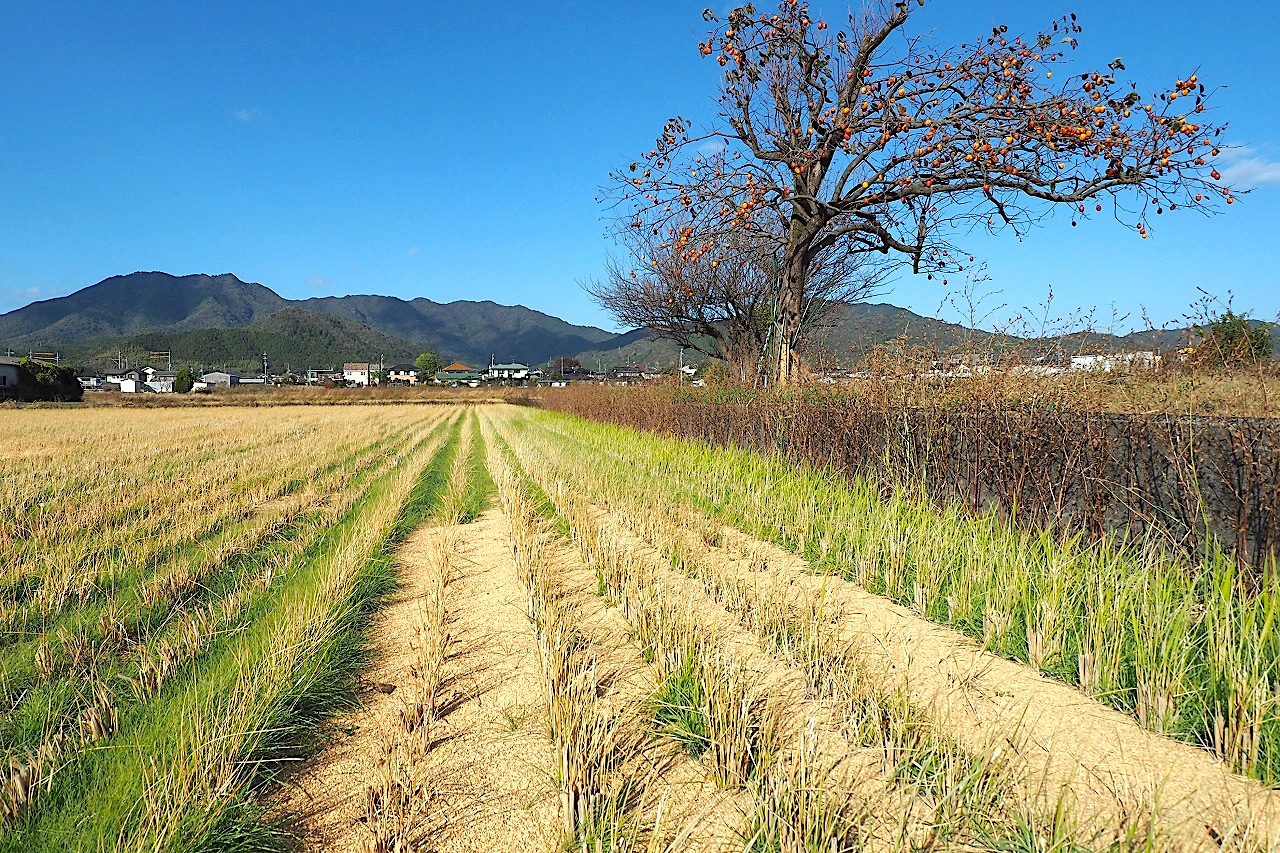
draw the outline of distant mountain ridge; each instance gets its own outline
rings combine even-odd
[[[112,277],[66,296],[36,302],[0,316],[0,345],[17,349],[57,347],[91,338],[122,337],[155,331],[180,332],[209,328],[233,328],[247,325],[290,304],[265,285],[244,282],[231,274],[174,276],[160,272],[141,272]]]
[[[287,300],[262,284],[245,282],[232,274],[175,276],[161,272],[141,272],[108,278],[64,297],[45,300],[0,315],[0,346],[15,349],[62,350],[87,356],[88,350],[108,348],[113,343],[153,349],[180,348],[183,342],[172,337],[214,329],[247,330],[285,309],[344,319],[370,330],[352,337],[354,327],[346,328],[342,351],[350,358],[384,355],[387,348],[407,356],[430,347],[449,359],[486,364],[490,357],[538,362],[605,343],[617,335],[597,327],[573,325],[561,319],[521,306],[505,306],[489,301],[458,301],[442,304],[422,297],[407,301],[390,296],[366,295]],[[258,339],[280,331],[259,327]],[[305,322],[310,334],[319,335],[313,320]]]
[[[110,277],[67,296],[41,301],[0,315],[0,349],[60,351],[66,361],[102,370],[118,354],[135,361],[158,349],[172,351],[177,364],[253,369],[266,351],[273,369],[323,368],[354,360],[408,361],[429,347],[447,361],[458,360],[478,367],[493,358],[539,364],[559,356],[577,356],[586,368],[607,368],[622,364],[668,365],[680,358],[678,346],[643,329],[619,334],[589,326],[580,326],[523,306],[505,306],[489,301],[436,302],[422,297],[409,300],[376,294],[287,300],[262,284],[241,281],[234,274],[173,276],[159,271]],[[991,346],[1072,352],[1127,349],[1167,349],[1187,341],[1187,330],[1145,330],[1120,337],[1087,331],[1045,341],[1003,336],[928,317],[888,304],[863,303],[836,307],[809,338],[825,355],[814,355],[818,363],[850,366],[878,344],[899,339],[943,352]],[[686,348],[683,357],[685,364],[700,364],[705,357]],[[1280,330],[1272,330],[1280,346]]]

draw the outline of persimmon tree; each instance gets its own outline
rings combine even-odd
[[[771,378],[786,383],[797,370],[796,347],[802,330],[806,289],[815,262],[832,251],[937,277],[959,274],[976,260],[955,243],[974,229],[1021,234],[1059,208],[1071,211],[1073,224],[1104,212],[1145,239],[1153,215],[1186,208],[1212,211],[1235,200],[1211,162],[1222,127],[1206,121],[1206,89],[1194,72],[1145,98],[1136,85],[1116,78],[1125,68],[1119,58],[1100,70],[1066,73],[1065,60],[1082,30],[1073,14],[1059,19],[1034,37],[1013,36],[1002,26],[960,46],[942,47],[907,30],[917,4],[887,3],[853,15],[842,28],[814,18],[804,3],[782,0],[774,13],[740,5],[721,20],[709,10],[702,14],[714,27],[698,50],[724,68],[718,99],[721,124],[696,133],[686,118],[670,118],[652,150],[612,175],[608,193],[620,229],[657,240],[635,259],[640,266],[726,262],[743,232],[775,245],[778,264],[768,359]]]
[[[685,247],[708,239],[697,235],[694,223],[676,228],[673,239],[654,234],[652,229],[633,229],[626,237],[630,260],[608,259],[604,280],[585,282],[583,288],[622,325],[645,328],[679,345],[724,361],[731,376],[737,381],[757,384],[761,378],[762,359],[771,330],[772,308],[780,273],[779,236],[741,229],[718,236],[717,252],[689,253]],[[799,327],[801,334],[819,325],[835,306],[867,298],[883,281],[881,270],[837,249],[831,249],[812,260],[800,303]],[[639,258],[647,259],[647,263],[630,263]]]

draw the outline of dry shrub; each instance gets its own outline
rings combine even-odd
[[[871,475],[888,487],[923,485],[935,500],[963,502],[975,510],[990,509],[1037,526],[1170,540],[1191,553],[1202,553],[1211,539],[1234,550],[1245,563],[1262,564],[1280,539],[1280,419],[1171,414],[1124,414],[1090,409],[1088,397],[1076,399],[1067,384],[1044,385],[1042,398],[1035,398],[1036,383],[1024,379],[1027,389],[1019,400],[996,379],[940,392],[924,405],[914,379],[909,387],[882,380],[849,389],[803,389],[794,393],[730,394],[714,388],[700,393],[655,387],[558,389],[526,402],[590,419],[785,456],[791,461],[856,477]],[[1081,380],[1086,391],[1099,379]]]

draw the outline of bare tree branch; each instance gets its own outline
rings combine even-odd
[[[1114,76],[1124,65],[1118,60],[1102,71],[1067,73],[1060,66],[1082,30],[1072,15],[1059,19],[1033,38],[1011,37],[1003,26],[972,42],[944,48],[906,32],[914,5],[888,2],[849,18],[846,28],[835,32],[801,3],[782,0],[772,14],[744,4],[723,19],[703,13],[716,27],[698,48],[725,68],[719,95],[721,127],[691,136],[689,121],[671,118],[653,148],[628,169],[613,173],[610,193],[620,228],[656,240],[649,254],[670,254],[681,269],[755,241],[773,245],[778,271],[772,303],[773,379],[787,382],[795,363],[790,348],[800,337],[814,265],[836,254],[882,276],[886,266],[903,265],[927,274],[959,273],[967,265],[952,240],[976,227],[1021,234],[1057,207],[1068,207],[1075,222],[1104,211],[1145,238],[1150,214],[1192,208],[1211,213],[1235,199],[1211,164],[1222,128],[1205,120],[1208,94],[1195,72],[1146,97]],[[726,147],[710,152],[702,146],[710,138]]]

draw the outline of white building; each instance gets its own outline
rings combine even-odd
[[[347,384],[366,387],[371,384],[371,365],[368,363],[344,363],[343,368],[343,379]]]
[[[201,380],[211,387],[216,386],[230,387],[238,385],[241,377],[239,372],[233,371],[212,371],[202,375]]]
[[[1161,357],[1153,351],[1138,351],[1117,353],[1071,356],[1070,365],[1072,370],[1084,371],[1113,372],[1138,369],[1154,369],[1160,365]]]
[[[339,382],[343,380],[344,372],[340,370],[326,369],[308,369],[305,374],[305,382],[310,385],[320,384],[327,381]]]
[[[524,381],[530,377],[530,369],[528,365],[520,363],[491,363],[484,377],[490,381],[503,380]]]

